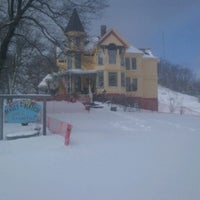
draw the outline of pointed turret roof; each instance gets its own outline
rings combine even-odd
[[[81,32],[85,32],[84,29],[84,28],[81,22],[78,14],[76,9],[74,9],[69,21],[69,22],[66,28],[66,32],[74,31]]]

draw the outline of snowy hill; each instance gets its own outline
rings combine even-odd
[[[110,110],[110,105],[103,104],[104,108],[91,109],[90,112],[85,111],[64,113],[61,108],[60,113],[51,113],[52,117],[72,123],[73,127],[69,146],[64,146],[64,137],[48,132],[48,136],[39,136],[32,138],[9,141],[0,141],[0,199],[5,200],[42,200],[46,199],[51,200],[64,200],[68,199],[73,200],[131,200],[135,199],[140,200],[199,200],[200,194],[200,161],[199,157],[200,149],[200,128],[199,117],[189,114],[185,115],[143,111],[125,112],[119,106],[116,112]],[[196,98],[174,93],[164,88],[159,87],[160,112],[169,107],[170,98],[176,98],[176,113],[180,105],[192,110],[199,112],[199,105]],[[33,128],[34,124],[27,127],[12,124],[5,124],[5,132],[15,132],[17,129],[22,131],[26,128]],[[75,107],[77,108],[76,104],[72,104],[70,108]],[[53,109],[56,110],[55,103]]]
[[[159,86],[158,89],[159,112],[171,112],[172,109],[174,113],[177,113],[188,114],[193,115],[200,115],[200,102],[199,102],[197,97],[195,97],[179,93],[166,88],[161,86]]]

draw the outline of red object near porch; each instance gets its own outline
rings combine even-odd
[[[65,145],[69,145],[70,140],[70,136],[72,128],[72,125],[71,124],[67,124],[67,129],[65,135]]]

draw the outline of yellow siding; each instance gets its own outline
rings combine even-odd
[[[143,96],[147,98],[157,98],[157,78],[158,80],[157,73],[157,59],[147,58],[146,57],[143,61],[142,71],[143,73]]]
[[[85,56],[87,55],[83,56],[82,61],[82,68],[85,69],[89,69],[87,70],[94,69],[95,69],[95,57],[91,55],[89,55]]]

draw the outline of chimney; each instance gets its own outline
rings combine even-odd
[[[106,25],[101,25],[101,37],[103,37],[106,32]]]

